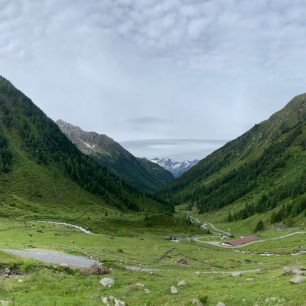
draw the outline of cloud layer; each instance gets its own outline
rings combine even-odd
[[[0,0],[0,73],[8,78],[26,93],[53,119],[62,118],[84,128],[104,133],[120,141],[147,139],[179,139],[186,138],[229,139],[233,138],[282,107],[292,96],[306,91],[306,2],[302,0],[175,0],[160,1],[156,0],[64,0]]]
[[[184,160],[201,159],[203,158],[225,144],[227,142],[226,140],[192,139],[144,139],[140,140],[126,141],[121,142],[121,145],[138,156],[141,157],[146,157],[152,159],[156,157],[160,157],[164,156],[172,158],[175,160]]]

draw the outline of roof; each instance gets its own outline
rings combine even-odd
[[[245,236],[247,237],[243,237],[239,239],[227,241],[227,245],[228,244],[231,246],[237,246],[249,243],[250,242],[256,241],[258,239],[257,236]]]

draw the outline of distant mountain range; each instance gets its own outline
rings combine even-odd
[[[90,156],[94,159],[101,165],[119,177],[130,185],[142,192],[148,192],[150,193],[158,190],[174,180],[174,178],[172,174],[157,164],[150,161],[144,158],[138,158],[134,156],[115,141],[109,137],[105,135],[92,132],[87,132],[78,127],[66,122],[58,119],[57,124],[63,133],[85,154]]]
[[[168,171],[172,173],[174,177],[178,177],[182,175],[182,174],[186,172],[199,163],[199,160],[197,160],[187,161],[187,160],[179,162],[180,161],[174,161],[173,159],[164,157],[162,158],[155,158],[150,161],[156,164],[157,164]]]

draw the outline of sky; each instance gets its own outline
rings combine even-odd
[[[165,155],[180,160],[185,159],[202,158],[228,141],[235,138],[283,107],[296,95],[306,92],[306,0],[298,0],[99,0],[0,0],[0,73],[26,94],[53,120],[62,119],[84,129],[106,134],[122,144],[137,156],[152,158]]]

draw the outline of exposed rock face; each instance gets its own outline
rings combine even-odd
[[[283,275],[306,275],[306,270],[298,267],[289,267],[285,266],[283,269]]]
[[[136,289],[139,290],[144,290],[145,289],[145,285],[142,283],[139,283],[135,284]]]
[[[239,277],[243,274],[240,272],[234,272],[230,274],[232,275],[231,276],[235,277]]]
[[[176,287],[175,286],[171,286],[170,290],[172,294],[178,294],[178,291]]]
[[[291,284],[299,284],[305,281],[306,279],[306,277],[303,275],[306,275],[306,270],[301,268],[295,267],[288,267],[286,265],[283,269],[283,275],[293,275],[292,279],[290,281]]]
[[[164,157],[162,158],[155,158],[150,161],[157,164],[174,175],[174,177],[178,177],[182,175],[182,174],[186,172],[199,163],[199,160],[186,161],[186,160],[181,162],[177,161],[175,161],[169,158]]]
[[[103,278],[100,280],[100,284],[104,287],[107,288],[111,287],[115,283],[113,279],[109,278]]]
[[[195,305],[199,306],[203,306],[203,303],[198,299],[195,298],[192,300],[192,304]]]
[[[124,302],[120,300],[115,299],[115,303],[114,306],[125,306],[125,302]]]
[[[295,275],[290,281],[291,284],[298,284],[303,283],[306,279],[306,277],[305,277],[301,275]]]
[[[182,287],[187,286],[187,282],[185,280],[181,280],[183,281],[178,282],[177,286],[180,287]]]
[[[108,296],[110,297],[103,297],[102,299],[102,303],[107,306],[125,306],[125,302],[122,301],[112,296]]]
[[[286,267],[286,265],[283,269],[283,274],[286,275],[291,275],[300,274],[301,270],[299,268],[295,267]]]

